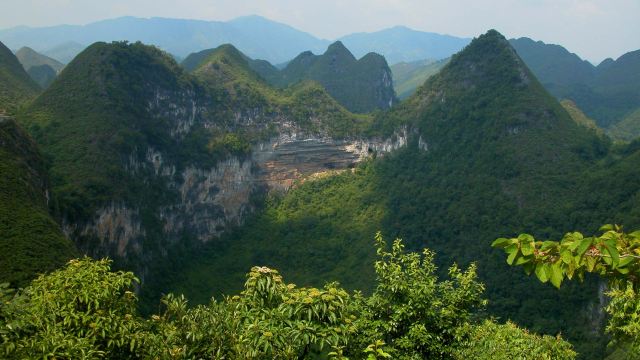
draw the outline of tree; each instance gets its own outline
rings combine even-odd
[[[345,345],[353,328],[352,322],[355,317],[351,312],[349,294],[335,283],[329,283],[323,289],[309,288],[298,288],[292,284],[286,284],[277,271],[266,267],[254,267],[248,275],[244,290],[238,295],[219,301],[212,300],[209,305],[188,309],[186,298],[169,295],[162,299],[166,309],[162,315],[152,317],[154,331],[150,343],[150,358],[190,358],[283,359],[306,359],[312,352],[327,349],[339,349]]]
[[[402,241],[398,239],[394,241],[390,252],[385,250],[386,244],[379,232],[376,236],[377,252],[379,259],[375,264],[378,285],[371,297],[356,296],[356,307],[360,316],[356,323],[358,333],[350,345],[352,349],[351,354],[356,354],[364,348],[379,341],[384,341],[383,351],[398,359],[428,358],[432,359],[449,357],[455,347],[460,345],[469,332],[471,314],[487,302],[481,298],[485,286],[477,281],[475,265],[471,265],[466,271],[462,271],[454,264],[449,270],[450,281],[438,281],[433,261],[434,253],[426,248],[422,253],[406,253]]]
[[[609,290],[606,294],[612,299],[605,309],[610,316],[606,331],[612,334],[615,342],[629,348],[631,355],[640,356],[640,231],[625,234],[621,227],[616,225],[603,225],[600,236],[586,237],[578,232],[567,233],[560,241],[537,241],[530,234],[522,234],[514,238],[499,238],[492,243],[493,247],[505,249],[508,264],[522,266],[527,274],[535,273],[538,279],[544,283],[549,282],[559,288],[565,278],[570,280],[576,277],[582,281],[586,273],[598,274],[607,280]]]
[[[111,271],[109,260],[93,260],[86,258],[70,261],[65,268],[41,276],[18,293],[0,285],[0,357],[11,359],[35,358],[56,359],[195,359],[309,359],[318,357],[333,359],[489,359],[510,359],[521,354],[534,354],[533,359],[574,359],[571,345],[558,338],[536,336],[509,324],[501,325],[489,320],[479,323],[473,314],[486,303],[481,297],[484,287],[477,279],[474,264],[464,272],[454,265],[449,269],[449,280],[440,281],[435,274],[434,253],[426,249],[421,253],[406,253],[401,240],[394,240],[390,253],[380,233],[375,237],[379,260],[374,264],[379,283],[374,293],[367,297],[359,293],[352,296],[336,283],[328,283],[322,288],[301,288],[285,283],[278,271],[265,267],[253,267],[247,276],[244,290],[237,295],[190,308],[185,297],[168,294],[161,299],[162,311],[148,319],[140,317],[136,310],[137,298],[131,290],[137,280],[131,272]]]
[[[29,358],[88,359],[105,357],[114,358],[134,358],[144,339],[144,333],[140,322],[136,314],[136,295],[131,291],[133,284],[138,281],[131,272],[110,272],[110,260],[95,261],[86,257],[81,259],[71,260],[65,268],[37,278],[24,291],[13,294],[5,293],[0,309],[0,334],[2,341],[0,348],[3,357],[20,359]]]

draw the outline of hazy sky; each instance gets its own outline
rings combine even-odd
[[[322,38],[331,39],[353,32],[378,30],[397,25],[403,25],[419,30],[469,37],[476,36],[491,28],[495,28],[509,38],[525,36],[551,43],[559,44],[596,64],[607,57],[616,58],[626,52],[640,48],[640,0],[319,0],[172,0],[0,0],[0,29],[20,25],[39,26],[63,24],[84,24],[98,20],[127,15],[143,17],[155,16],[212,20],[225,20],[244,15],[256,14],[284,23]]]

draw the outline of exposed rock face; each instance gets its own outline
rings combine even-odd
[[[203,243],[222,234],[228,226],[241,224],[247,214],[253,212],[252,195],[266,191],[287,191],[297,180],[327,171],[352,168],[358,163],[374,154],[382,155],[407,145],[409,133],[404,127],[389,138],[339,140],[306,134],[290,129],[268,141],[254,145],[251,154],[245,157],[232,156],[207,169],[190,166],[177,172],[176,165],[166,160],[162,153],[152,147],[146,148],[144,159],[131,154],[127,168],[133,175],[150,174],[165,181],[167,192],[176,192],[175,201],[169,205],[161,207],[156,215],[162,223],[162,231],[171,242],[176,242],[186,231]],[[122,257],[143,252],[142,240],[146,233],[138,210],[122,204],[111,204],[98,210],[93,219],[85,224],[64,224],[65,232],[88,237],[92,235],[100,239],[99,252]],[[426,144],[419,138],[419,147],[426,150]],[[187,113],[177,112],[190,117]]]
[[[267,143],[262,143],[255,147],[252,156],[258,168],[258,176],[260,181],[265,183],[268,188],[274,190],[286,190],[290,188],[294,181],[307,176],[329,170],[345,169],[354,167],[357,163],[374,154],[383,154],[407,145],[407,129],[403,129],[388,139],[365,139],[337,140],[295,133],[283,135],[273,139]]]
[[[204,170],[191,167],[184,170],[181,175],[182,183],[177,185],[180,196],[177,203],[162,210],[160,215],[164,222],[164,231],[168,234],[177,235],[185,229],[196,235],[199,240],[206,241],[212,237],[220,235],[227,224],[240,224],[245,214],[251,210],[249,205],[251,195],[256,189],[256,178],[252,168],[252,162],[247,159],[241,159],[235,156],[219,163],[215,168]]]

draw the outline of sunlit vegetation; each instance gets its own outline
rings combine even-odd
[[[132,290],[137,280],[131,272],[112,272],[109,260],[94,261],[88,258],[73,260],[64,268],[39,277],[23,290],[16,291],[0,285],[0,354],[7,359],[39,358],[84,359],[185,359],[202,358],[225,359],[309,359],[318,358],[343,359],[416,359],[509,359],[508,356],[525,354],[532,359],[574,359],[576,354],[563,339],[531,334],[509,323],[504,325],[488,320],[481,320],[473,316],[486,302],[482,299],[483,285],[477,281],[474,265],[463,271],[455,265],[450,266],[448,280],[438,280],[432,252],[424,249],[423,254],[406,252],[401,241],[396,239],[389,251],[379,233],[376,237],[377,259],[375,266],[377,285],[372,295],[350,294],[335,283],[328,283],[321,288],[298,287],[284,281],[278,271],[267,267],[253,267],[247,277],[243,290],[237,295],[212,300],[206,305],[188,307],[186,297],[169,294],[162,298],[160,312],[148,318],[141,317],[136,310],[137,297]]]

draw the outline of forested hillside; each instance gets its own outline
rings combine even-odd
[[[602,128],[608,128],[615,125],[640,107],[640,50],[629,52],[615,60],[607,59],[597,66],[593,65],[558,45],[554,45],[537,42],[527,38],[511,40],[512,45],[545,87],[555,96],[561,99],[569,99],[575,102],[585,113],[596,121]]]
[[[29,76],[25,71],[15,56],[5,45],[0,42],[0,85],[0,112],[14,112],[17,108],[35,97],[40,90],[38,86]]]
[[[309,51],[303,52],[288,62],[286,67],[281,70],[263,61],[255,60],[249,61],[249,65],[269,83],[274,86],[282,88],[293,85],[306,80],[316,81],[324,87],[330,95],[346,108],[353,112],[362,113],[370,112],[377,109],[387,109],[397,102],[393,87],[391,71],[384,57],[375,53],[369,53],[358,59],[339,41],[330,45],[325,53],[321,55],[315,55]],[[188,64],[188,58],[184,64]]]
[[[473,40],[403,102],[396,105],[389,68],[381,56],[372,54],[358,60],[339,42],[322,55],[302,53],[281,71],[264,61],[252,60],[230,44],[190,55],[180,66],[166,51],[140,43],[95,43],[78,55],[40,96],[11,52],[0,85],[21,80],[25,88],[6,100],[18,123],[0,116],[0,154],[3,174],[0,189],[3,233],[12,234],[4,254],[21,255],[1,260],[12,286],[25,286],[35,273],[52,270],[79,253],[112,258],[115,270],[135,270],[140,282],[131,273],[110,271],[110,260],[73,259],[65,268],[37,279],[18,295],[0,286],[1,351],[17,359],[48,351],[58,357],[99,356],[129,358],[188,358],[221,356],[231,358],[390,357],[394,358],[515,359],[532,352],[541,359],[556,358],[602,358],[606,353],[603,281],[588,276],[583,284],[570,283],[558,290],[509,269],[500,252],[490,246],[495,239],[527,232],[540,239],[559,239],[568,230],[594,234],[604,222],[640,228],[640,142],[614,143],[598,129],[577,101],[560,104],[506,39],[493,29]],[[608,80],[620,77],[620,70],[610,63]],[[599,86],[615,92],[617,88],[603,80]],[[520,328],[569,340],[529,334]]]
[[[22,47],[15,54],[25,70],[36,83],[43,89],[48,87],[65,65],[56,60],[39,53],[28,47]]]
[[[13,287],[23,287],[39,274],[56,269],[78,254],[73,244],[62,232],[59,225],[50,214],[50,210],[52,198],[45,161],[33,140],[11,119],[0,116],[0,220],[0,283],[8,283]]]
[[[564,289],[560,292],[532,282],[522,275],[510,272],[488,245],[499,235],[528,231],[540,236],[559,236],[568,227],[594,232],[605,219],[631,226],[638,225],[632,216],[621,216],[630,209],[613,210],[607,192],[598,190],[594,182],[606,180],[607,166],[622,166],[625,174],[632,170],[607,157],[608,141],[594,132],[576,124],[558,103],[544,89],[500,34],[490,32],[477,39],[399,107],[376,118],[374,131],[389,132],[399,126],[408,126],[413,134],[407,147],[346,173],[329,178],[307,181],[282,197],[269,198],[264,208],[241,228],[209,246],[192,261],[173,263],[184,272],[167,274],[167,279],[174,278],[171,289],[186,293],[196,302],[203,302],[213,293],[235,292],[247,266],[258,264],[276,267],[296,283],[317,285],[328,279],[337,279],[348,288],[371,289],[373,276],[368,266],[374,258],[368,239],[379,229],[389,237],[401,236],[412,250],[426,246],[437,251],[436,264],[477,262],[481,279],[486,283],[490,313],[515,320],[531,329],[553,334],[561,332],[574,341],[580,354],[600,354],[606,341],[592,329],[600,327],[597,282]],[[636,193],[639,186],[626,183],[613,183],[603,189]]]

